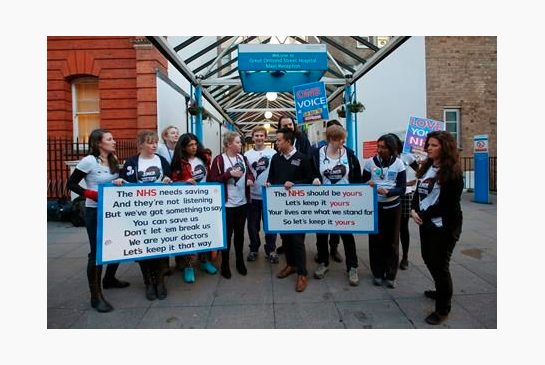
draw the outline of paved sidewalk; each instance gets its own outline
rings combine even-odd
[[[311,277],[316,265],[313,260],[316,251],[314,234],[307,235],[306,241],[309,284],[305,292],[295,293],[295,276],[280,280],[274,276],[284,265],[285,260],[282,254],[279,265],[266,263],[262,247],[258,261],[247,263],[248,275],[244,277],[235,272],[233,256],[231,266],[233,277],[228,281],[218,274],[211,276],[197,269],[195,284],[184,284],[179,270],[167,277],[168,299],[151,301],[145,300],[143,280],[137,263],[121,264],[117,276],[132,283],[129,288],[104,290],[105,296],[116,310],[102,315],[90,307],[88,286],[85,272],[88,249],[88,242],[85,228],[72,226],[70,222],[48,222],[47,313],[48,328],[297,328],[329,329],[342,328],[432,328],[423,321],[433,308],[433,302],[423,296],[423,291],[432,288],[432,280],[422,260],[416,225],[410,222],[411,244],[409,256],[410,265],[408,271],[398,271],[397,289],[372,286],[368,254],[368,239],[366,235],[355,236],[359,263],[360,285],[356,287],[348,286],[344,263],[330,263],[330,270],[325,279],[317,280]],[[462,236],[454,251],[451,266],[454,284],[453,308],[448,320],[438,328],[497,328],[497,240],[496,195],[491,196],[493,204],[485,205],[472,203],[473,194],[464,193],[462,199],[464,223]],[[248,250],[247,238],[245,244],[245,258]]]

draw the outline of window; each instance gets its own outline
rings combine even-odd
[[[72,84],[73,116],[73,122],[74,140],[86,142],[91,132],[100,127],[100,113],[99,104],[98,79],[93,77],[87,77],[74,80]]]
[[[458,148],[461,148],[460,139],[460,108],[444,108],[443,113],[443,119],[446,124],[446,131],[450,132],[454,136],[458,146]]]

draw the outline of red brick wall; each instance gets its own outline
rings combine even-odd
[[[462,156],[473,156],[473,136],[477,134],[489,134],[490,156],[496,156],[497,152],[497,46],[496,37],[426,37],[427,116],[433,119],[443,120],[443,108],[449,106],[457,106],[461,107],[460,144],[462,149],[460,152]]]
[[[163,56],[150,45],[144,37],[48,37],[48,53],[47,57],[48,77],[47,93],[48,101],[48,136],[61,137],[72,137],[72,114],[71,79],[81,76],[98,76],[99,87],[101,127],[113,130],[115,138],[134,138],[140,129],[148,128],[155,129],[157,124],[156,109],[156,87],[155,70],[159,68],[166,73],[167,63]]]

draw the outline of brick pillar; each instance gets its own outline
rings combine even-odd
[[[167,61],[145,37],[136,37],[131,40],[136,51],[136,76],[137,98],[137,130],[149,129],[153,130],[157,130],[157,94],[156,73],[157,69],[166,74],[167,72]]]

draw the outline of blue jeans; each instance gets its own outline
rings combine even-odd
[[[258,252],[259,248],[261,245],[260,237],[259,235],[261,222],[263,217],[262,210],[263,204],[262,200],[252,199],[251,203],[248,206],[247,224],[248,230],[248,234],[250,241],[249,247],[251,252]],[[268,255],[276,250],[276,234],[265,234],[265,253]]]

